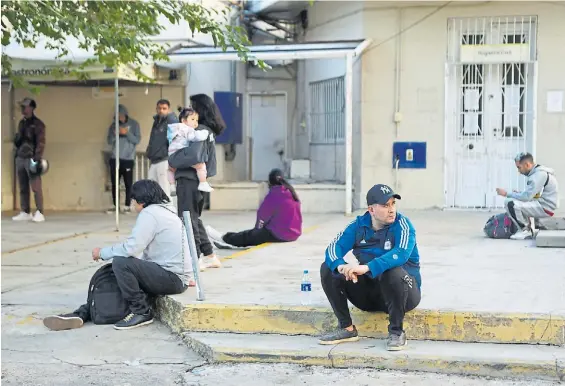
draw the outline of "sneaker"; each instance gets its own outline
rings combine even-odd
[[[31,221],[33,218],[33,216],[29,213],[24,212],[20,212],[17,216],[12,217],[12,220],[15,221]]]
[[[206,262],[205,262],[203,257],[202,256],[198,259],[199,269],[201,272],[206,271]]]
[[[386,345],[386,349],[389,351],[399,351],[404,349],[404,348],[407,344],[406,334],[404,332],[400,335],[393,334],[389,334],[387,340]]]
[[[201,264],[201,268],[203,263],[205,267],[206,268],[221,268],[222,264],[215,254],[213,254],[209,256],[202,256],[200,260]]]
[[[214,191],[214,190],[208,182],[201,182],[200,184],[199,182],[198,189],[200,191],[206,192],[210,192]]]
[[[58,331],[74,329],[82,327],[84,323],[82,319],[76,314],[71,313],[71,314],[58,315],[46,317],[43,321],[44,325],[51,330]]]
[[[321,337],[318,344],[327,345],[332,345],[347,342],[354,342],[359,340],[358,333],[355,326],[353,326],[352,332],[344,328],[341,328],[333,332],[327,334]]]
[[[45,217],[44,216],[40,211],[36,211],[32,219],[32,221],[37,223],[39,222],[43,222],[45,221]]]
[[[125,330],[134,328],[139,327],[153,323],[153,317],[150,312],[148,314],[142,315],[132,313],[128,314],[125,318],[115,324],[114,328],[118,330]]]
[[[115,214],[116,208],[114,207],[112,208],[111,208],[107,210],[106,211],[107,214]]]
[[[124,207],[122,210],[124,215],[125,214],[131,214],[132,212],[131,207],[129,206]]]
[[[531,239],[532,237],[532,232],[528,229],[524,229],[518,231],[510,237],[511,239],[516,240],[522,240]]]

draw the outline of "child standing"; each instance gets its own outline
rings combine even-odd
[[[167,138],[169,143],[168,154],[171,155],[182,148],[190,146],[190,142],[198,142],[207,140],[209,136],[208,130],[195,130],[198,125],[198,114],[191,108],[183,109],[179,108],[180,115],[179,117],[180,123],[170,124],[167,130]],[[199,163],[192,166],[196,171],[199,181],[198,190],[205,192],[210,192],[214,190],[207,181],[207,172],[205,163]],[[171,191],[176,193],[175,180],[175,169],[169,166],[169,181],[171,185]]]

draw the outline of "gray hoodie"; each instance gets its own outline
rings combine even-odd
[[[119,158],[122,160],[134,160],[136,153],[136,146],[141,140],[141,134],[140,127],[137,121],[128,116],[128,112],[126,106],[119,104],[119,113],[125,115],[127,119],[125,123],[120,123],[120,127],[127,127],[128,131],[127,134],[119,136]],[[107,142],[112,148],[112,158],[116,159],[115,132],[115,119],[108,129]]]
[[[527,176],[527,185],[525,190],[521,192],[509,192],[507,196],[509,198],[521,201],[527,201],[538,200],[543,208],[553,211],[557,209],[559,205],[558,183],[553,169],[540,165],[535,165]]]
[[[191,257],[186,234],[183,223],[179,218],[174,207],[170,205],[150,205],[143,209],[139,214],[131,234],[123,243],[119,243],[109,247],[102,248],[100,254],[101,260],[108,260],[117,256],[133,258],[139,258],[143,260],[153,262],[170,272],[177,274],[185,285],[192,276]]]

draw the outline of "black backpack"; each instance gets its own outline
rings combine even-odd
[[[112,263],[104,265],[95,272],[91,279],[89,286],[87,300],[87,306],[90,312],[91,321],[95,324],[113,324],[121,320],[131,312],[127,303],[123,298],[112,268]]]

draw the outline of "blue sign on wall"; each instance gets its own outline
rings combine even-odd
[[[426,167],[427,149],[426,151],[427,143],[425,142],[393,142],[393,155],[392,164],[393,168],[396,168],[396,164],[398,160],[398,168],[406,168],[425,169]]]

